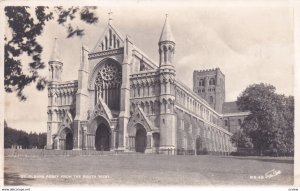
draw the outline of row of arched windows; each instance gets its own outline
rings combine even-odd
[[[101,43],[101,47],[102,51],[114,48],[118,48],[120,47],[120,43],[119,38],[118,40],[115,34],[112,34],[112,30],[110,28],[109,31],[108,36],[105,36],[104,41]]]
[[[62,122],[64,117],[65,117],[65,114],[66,116],[68,111],[64,109],[60,109],[56,110],[56,109],[54,110],[50,110],[46,113],[48,113],[48,122]]]
[[[61,80],[62,66],[60,65],[54,65],[52,64],[49,68],[49,74],[50,72],[49,76],[51,80],[56,80],[60,81]]]
[[[157,83],[145,84],[141,86],[142,85],[132,85],[131,88],[131,97],[133,98],[140,97],[144,97],[155,96],[159,94],[171,94],[173,93],[173,89],[169,86],[171,85],[170,82],[166,82],[161,84]]]
[[[216,85],[215,80],[215,78],[210,78],[209,81],[209,85]],[[205,79],[200,79],[199,82],[199,86],[205,86]]]
[[[170,45],[168,47],[164,45],[163,44],[160,50],[160,63],[168,63],[166,62],[172,63],[174,55],[174,51],[175,51],[174,47]]]
[[[178,140],[178,146],[184,149],[192,148],[194,147],[188,147],[195,143],[195,138],[198,137],[202,138],[204,142],[203,143],[208,150],[211,151],[221,151],[230,152],[231,147],[230,144],[228,135],[227,135],[219,130],[209,126],[193,126],[190,121],[188,122],[178,117],[179,126],[178,124],[179,130],[178,128],[180,138]],[[195,130],[197,129],[198,131]]]
[[[53,96],[48,98],[48,104],[49,106],[53,105],[58,106],[71,105],[75,99],[75,95],[69,94],[65,94],[67,95],[63,95],[59,96],[55,95]]]
[[[218,118],[218,117],[203,105],[194,99],[189,96],[185,95],[187,94],[182,91],[178,90],[176,92],[176,101],[181,105],[195,113],[202,118],[215,124],[217,124]],[[213,96],[210,96],[210,102],[213,103],[214,101],[214,100]]]
[[[156,101],[158,100],[153,101],[149,101],[141,102],[138,104],[145,114],[148,115],[160,114],[161,112],[166,113],[173,113],[174,109],[174,104],[172,100],[167,100],[163,99],[162,102]],[[137,105],[136,103],[132,103],[131,106],[131,113],[132,115],[135,111],[137,107]]]

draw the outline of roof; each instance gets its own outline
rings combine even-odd
[[[98,40],[96,44],[92,50],[91,52],[96,52],[103,51],[100,49],[101,45],[100,47],[102,41],[103,41],[105,37],[109,32],[110,29],[114,35],[115,34],[117,38],[118,39],[119,39],[121,44],[120,47],[122,46],[122,42],[123,44],[125,39],[124,36],[123,37],[122,33],[120,33],[112,22],[112,20],[110,19],[103,33]]]
[[[160,38],[159,42],[166,41],[170,41],[175,42],[172,31],[171,32],[171,28],[168,20],[168,16],[166,14],[166,17],[162,32]]]
[[[55,61],[60,62],[60,60],[58,46],[57,38],[54,39],[54,44],[53,48],[50,58],[49,62],[50,61]]]
[[[233,102],[225,102],[223,103],[222,112],[223,114],[230,113],[235,113],[242,112],[241,109],[240,111],[237,105],[237,102],[235,101]]]

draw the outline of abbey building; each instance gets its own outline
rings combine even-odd
[[[91,51],[86,46],[82,46],[80,64],[78,72],[78,79],[73,81],[61,81],[62,70],[64,64],[58,57],[58,47],[56,42],[49,64],[50,78],[48,85],[48,100],[47,149],[88,150],[95,150],[152,153],[185,154],[217,153],[222,154],[231,152],[235,149],[230,140],[232,129],[228,128],[230,121],[242,120],[248,113],[236,111],[229,113],[233,110],[225,100],[225,77],[219,69],[206,71],[194,71],[194,86],[193,91],[176,78],[176,63],[174,59],[176,45],[167,16],[158,42],[159,58],[159,63],[155,62],[136,46],[129,37],[123,36],[112,23],[110,19],[104,33]],[[228,112],[223,113],[227,108]]]

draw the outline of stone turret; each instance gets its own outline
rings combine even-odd
[[[173,66],[173,60],[175,52],[175,42],[172,31],[170,25],[168,17],[168,15],[166,15],[165,23],[164,24],[160,37],[158,44],[159,46],[159,57],[160,55],[159,63],[160,67],[162,67],[166,65]]]
[[[48,63],[49,65],[49,81],[52,82],[60,82],[61,80],[62,74],[63,64],[60,60],[59,53],[59,49],[58,45],[57,38],[55,38],[54,43],[53,49]]]
[[[160,89],[160,149],[161,153],[172,151],[173,154],[175,154],[176,144],[176,117],[174,112],[175,92],[175,78],[176,72],[174,62],[175,45],[175,41],[173,36],[168,18],[168,15],[166,15],[165,23],[164,24],[158,44],[159,46],[159,54],[160,58],[159,67]]]

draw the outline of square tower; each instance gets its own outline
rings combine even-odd
[[[206,70],[194,71],[193,76],[193,91],[199,95],[208,102],[211,107],[215,109],[218,113],[222,113],[222,106],[225,100],[225,76],[218,67],[215,69],[210,69]]]

